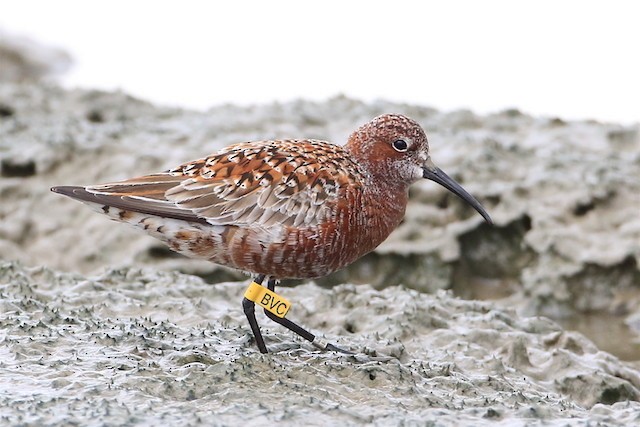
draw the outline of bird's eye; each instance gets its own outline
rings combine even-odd
[[[399,152],[406,152],[408,148],[408,145],[406,141],[401,139],[400,139],[393,141],[393,143],[392,144],[394,149]]]

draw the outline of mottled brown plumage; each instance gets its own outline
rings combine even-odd
[[[82,187],[56,187],[52,190],[83,201],[116,220],[133,224],[165,242],[174,250],[191,257],[204,258],[226,266],[272,278],[308,278],[321,277],[346,266],[377,247],[400,223],[405,213],[409,185],[422,178],[433,179],[471,203],[489,221],[489,217],[479,203],[432,163],[426,136],[420,125],[405,116],[389,114],[377,117],[354,132],[344,147],[318,140],[279,140],[242,143],[230,146],[208,157],[183,164],[166,172],[139,177],[120,182]]]

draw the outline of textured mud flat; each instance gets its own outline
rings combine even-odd
[[[95,278],[8,263],[0,264],[0,352],[0,419],[11,425],[51,425],[61,423],[87,425],[233,425],[243,424],[326,425],[495,425],[496,421],[537,425],[584,425],[589,421],[612,425],[630,425],[640,423],[640,403],[634,401],[640,396],[640,374],[630,366],[599,350],[582,335],[565,331],[545,318],[523,318],[492,303],[458,300],[443,292],[431,296],[396,286],[379,291],[367,286],[341,285],[328,290],[311,284],[283,290],[296,304],[289,315],[343,346],[360,353],[356,356],[323,353],[261,316],[265,336],[272,353],[262,356],[254,347],[239,304],[244,285],[240,283],[208,284],[193,276],[136,269],[111,270]]]

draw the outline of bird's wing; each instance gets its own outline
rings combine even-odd
[[[85,187],[84,190],[100,200],[103,204],[159,216],[218,225],[239,225],[252,224],[266,226],[277,224],[298,226],[303,225],[308,226],[317,224],[330,215],[331,203],[338,200],[342,193],[364,185],[364,173],[343,148],[323,141],[307,140],[288,140],[245,143],[233,145],[212,156],[187,163],[163,173],[134,178],[121,182]]]

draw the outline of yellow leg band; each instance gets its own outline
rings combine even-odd
[[[291,307],[291,303],[286,299],[271,291],[265,287],[255,282],[252,282],[245,292],[244,297],[254,302],[280,318],[284,318]]]

